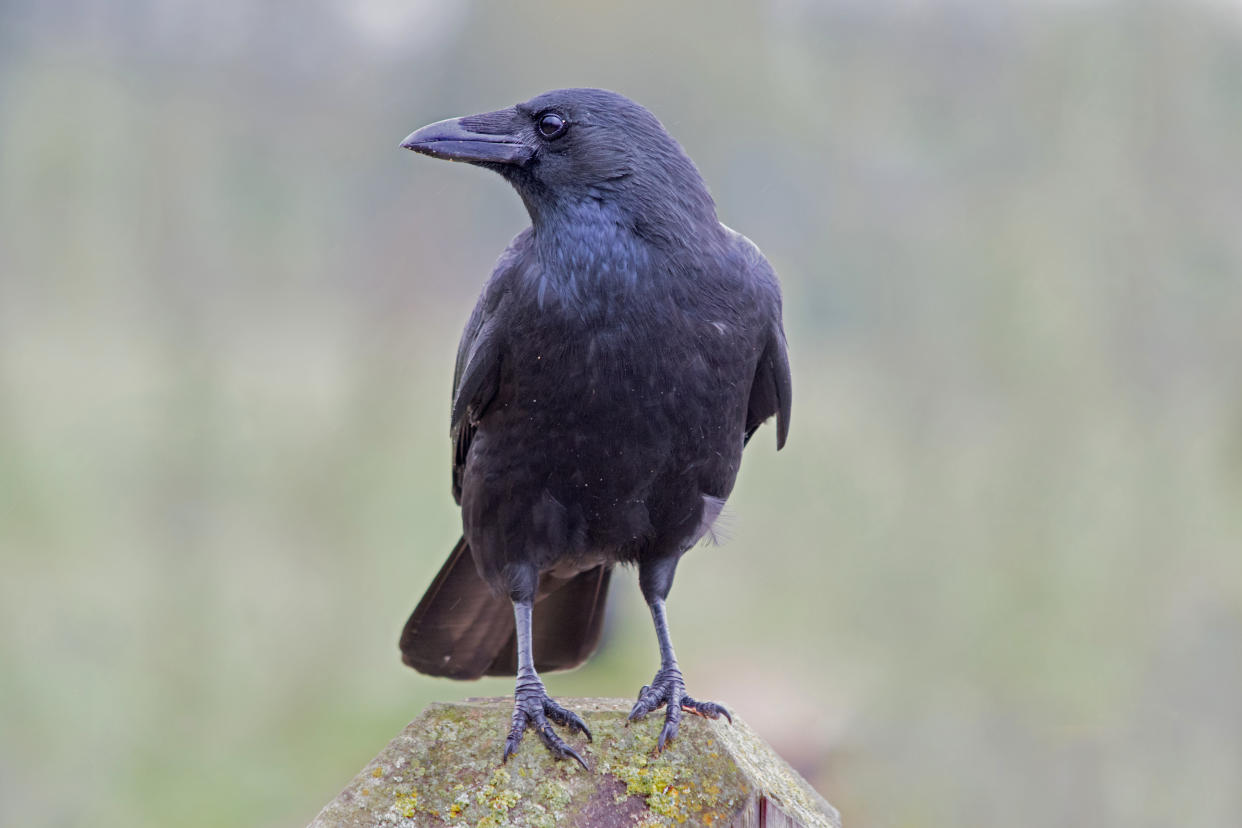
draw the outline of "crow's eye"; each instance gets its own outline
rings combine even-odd
[[[560,137],[566,132],[568,124],[563,117],[554,112],[549,112],[540,116],[538,123],[538,129],[541,135],[546,139],[552,140]]]

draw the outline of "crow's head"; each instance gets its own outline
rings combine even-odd
[[[694,164],[650,111],[616,92],[582,88],[551,91],[506,109],[437,122],[411,133],[400,146],[434,157],[471,163],[498,171],[517,188],[534,220],[578,211],[573,208],[586,204],[620,217],[629,216],[635,223],[658,221],[664,213],[691,220],[715,220],[714,205]]]

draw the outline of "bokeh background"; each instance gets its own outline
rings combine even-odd
[[[754,440],[731,504],[731,541],[687,556],[670,603],[674,637],[692,689],[731,704],[842,810],[848,826],[1236,825],[1242,810],[1242,6],[1233,2],[927,2],[880,0],[588,4],[563,2],[65,0],[0,4],[0,824],[63,826],[302,825],[428,701],[512,692],[504,680],[465,685],[421,677],[398,663],[399,627],[459,533],[448,476],[447,399],[457,336],[498,251],[527,221],[518,199],[495,175],[398,151],[407,132],[434,119],[500,107],[559,85],[614,87],[651,107],[700,164],[726,222],[754,238],[782,274],[795,382],[793,434],[779,456],[769,427]],[[547,678],[553,694],[631,696],[656,668],[654,637],[630,572],[615,581],[606,646],[584,670]]]

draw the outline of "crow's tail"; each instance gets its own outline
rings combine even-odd
[[[399,642],[404,663],[422,673],[458,679],[476,679],[484,675],[514,675],[516,671],[516,642],[512,604],[507,597],[496,594],[479,575],[465,538],[459,541],[405,625]],[[599,643],[612,565],[601,565],[565,579],[546,574],[542,577],[533,613],[533,646],[536,669],[541,672],[573,668],[587,659]]]

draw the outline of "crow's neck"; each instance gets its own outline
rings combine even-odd
[[[537,212],[532,212],[532,223],[541,260],[545,265],[557,270],[564,270],[607,279],[610,275],[624,276],[642,265],[649,254],[647,241],[637,234],[620,211],[596,199],[546,205]]]
[[[621,212],[595,199],[581,201],[539,205],[540,209],[531,211],[535,243],[540,267],[538,297],[541,308],[556,303],[573,307],[581,313],[597,311],[635,291],[645,282],[649,282],[653,267],[662,253],[637,234]]]

